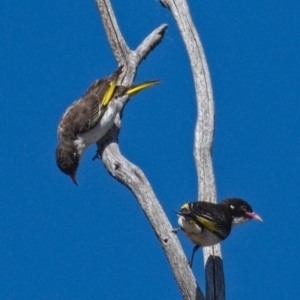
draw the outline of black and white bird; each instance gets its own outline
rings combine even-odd
[[[228,198],[217,204],[198,201],[184,204],[181,208],[179,212],[175,212],[178,216],[178,224],[181,227],[173,232],[177,232],[180,228],[184,233],[195,245],[193,249],[191,260],[189,262],[191,267],[192,265],[195,253],[200,247],[214,245],[226,239],[234,226],[244,223],[252,219],[255,219],[259,221],[263,221],[259,215],[253,212],[252,207],[244,200],[237,198]]]
[[[133,86],[128,87],[122,86],[117,86],[117,82],[119,77],[122,72],[123,66],[120,66],[111,76],[94,81],[84,95],[84,96],[69,106],[63,115],[58,126],[58,137],[59,143],[56,150],[56,159],[57,165],[62,172],[70,176],[74,183],[77,185],[76,174],[79,164],[80,159],[87,147],[103,138],[112,127],[116,116],[121,110],[124,105],[124,99],[133,96],[144,89],[160,83],[158,80],[149,81]]]

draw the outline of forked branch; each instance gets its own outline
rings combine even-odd
[[[188,264],[184,253],[176,235],[172,233],[172,227],[142,170],[130,162],[121,154],[118,143],[119,128],[116,125],[108,137],[103,141],[98,144],[100,155],[103,162],[109,173],[120,182],[130,189],[140,204],[144,212],[151,224],[156,234],[167,257],[184,299],[196,300],[205,299],[197,284],[192,272]],[[98,0],[96,1],[111,47],[119,65],[124,65],[126,71],[121,81],[122,85],[128,85],[132,84],[138,65],[161,41],[168,25],[162,25],[152,32],[141,44],[135,51],[130,50],[121,34],[109,0]]]

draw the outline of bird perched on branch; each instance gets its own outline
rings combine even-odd
[[[160,83],[158,80],[149,81],[136,85],[128,87],[122,86],[117,86],[117,82],[119,77],[122,72],[123,66],[120,66],[113,74],[106,78],[94,81],[84,95],[84,96],[69,106],[63,115],[58,126],[58,137],[59,143],[56,152],[56,159],[57,165],[62,172],[70,176],[74,183],[77,185],[76,174],[79,164],[80,159],[83,153],[91,144],[95,143],[105,136],[114,123],[115,118],[122,108],[124,104],[124,100],[128,97],[133,96],[144,89]]]
[[[248,221],[254,219],[261,221],[263,220],[258,214],[254,213],[251,206],[244,200],[237,198],[228,198],[217,204],[206,202],[202,202],[198,201],[184,204],[179,211],[175,213],[179,216],[178,221],[180,228],[172,231],[176,233],[181,229],[184,233],[195,245],[193,249],[191,260],[189,262],[190,266],[192,266],[195,253],[200,247],[213,245],[223,241],[229,236],[231,230],[234,226]]]

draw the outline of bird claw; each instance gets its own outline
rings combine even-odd
[[[97,147],[97,149],[96,153],[92,159],[93,161],[97,159],[101,159],[101,150],[102,144],[108,141],[109,141],[109,139],[113,131],[115,126],[112,127],[114,128],[109,129],[107,133],[96,143]]]
[[[180,229],[181,231],[181,228],[174,228],[171,232],[175,234],[177,234]]]
[[[96,153],[92,159],[93,161],[97,159],[101,159],[101,144],[106,140],[108,135],[106,135],[103,137],[96,143],[97,147]]]
[[[93,161],[97,159],[100,159],[101,158],[99,150],[97,150],[95,155],[94,155],[92,159]]]

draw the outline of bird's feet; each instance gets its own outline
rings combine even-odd
[[[105,143],[110,143],[110,142],[112,138],[112,134],[114,134],[116,130],[115,131],[116,126],[115,125],[110,129],[109,130],[106,135],[99,140],[96,144],[97,145],[97,149],[96,153],[92,159],[92,160],[101,159],[101,154],[104,142]],[[116,134],[116,138],[117,140],[117,136]]]
[[[101,157],[100,153],[99,148],[98,148],[95,155],[94,155],[92,159],[93,161],[97,159],[100,159]]]
[[[101,150],[102,150],[101,146],[108,138],[108,134],[107,134],[96,143],[97,148],[96,153],[92,159],[93,161],[97,159],[101,159]]]
[[[181,228],[174,228],[171,232],[175,234],[177,234],[180,229],[181,231]]]

